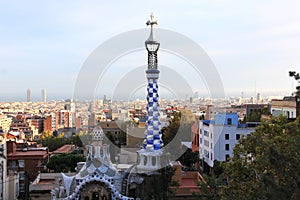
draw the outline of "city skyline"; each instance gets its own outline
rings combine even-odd
[[[61,2],[41,3],[33,1],[27,2],[1,2],[0,35],[3,40],[0,46],[1,101],[26,101],[26,89],[31,88],[31,97],[33,101],[40,99],[40,90],[44,87],[47,91],[47,99],[67,99],[72,97],[75,82],[82,65],[92,51],[104,42],[112,37],[121,33],[137,29],[146,28],[144,21],[152,11],[159,20],[160,28],[172,30],[188,37],[193,40],[203,48],[214,63],[222,79],[226,96],[240,96],[243,91],[245,97],[256,97],[256,93],[260,93],[262,97],[290,95],[296,84],[288,75],[288,71],[293,70],[299,71],[300,62],[297,57],[297,53],[300,49],[300,27],[299,23],[300,15],[297,11],[298,1],[272,1],[272,4],[265,2],[237,2],[231,1],[201,2],[192,1],[188,2],[173,1],[155,2],[150,9],[143,6],[143,2],[135,1],[128,9],[124,9],[126,2],[114,3],[108,2],[98,3],[94,2],[88,5],[81,1],[77,2]],[[112,72],[119,67],[132,68],[132,65],[139,66],[144,64],[147,56],[137,56],[138,52],[123,58],[110,67]],[[169,54],[163,52],[158,55],[160,59],[159,65],[165,65],[173,67],[185,67],[180,60]],[[199,97],[206,96],[202,89],[202,84],[193,84],[193,92],[199,92]],[[140,75],[146,80],[144,74]],[[101,98],[103,94],[96,95]],[[146,94],[142,93],[141,97]]]

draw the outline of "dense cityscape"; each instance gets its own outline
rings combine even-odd
[[[81,102],[70,99],[63,101],[46,101],[45,89],[40,102],[32,102],[30,98],[30,90],[27,90],[27,102],[0,102],[0,110],[1,144],[2,148],[1,167],[2,171],[1,182],[1,192],[3,199],[50,199],[53,190],[61,184],[62,178],[61,172],[71,175],[78,172],[87,155],[87,144],[83,138],[85,134],[93,131],[100,126],[111,145],[117,147],[110,152],[111,163],[117,171],[126,171],[137,161],[136,153],[143,145],[147,111],[147,100],[125,101],[113,101],[105,96],[101,99]],[[178,169],[173,173],[169,187],[174,191],[167,199],[178,199],[185,198],[192,199],[203,198],[203,190],[208,196],[213,192],[202,186],[209,183],[211,177],[218,173],[215,166],[230,160],[235,155],[233,149],[240,139],[255,132],[257,126],[260,126],[262,119],[268,123],[274,117],[284,116],[290,123],[295,120],[299,113],[296,101],[296,96],[287,96],[280,99],[263,98],[258,93],[256,98],[245,98],[213,99],[194,96],[184,100],[160,100],[160,120],[165,142],[172,143],[178,148],[182,149],[180,154],[171,156],[171,162],[174,169]],[[178,116],[182,117],[178,124],[188,125],[182,130],[178,127],[172,128],[174,121],[178,120]],[[68,155],[77,156],[73,158],[64,158],[55,164],[55,157]],[[173,139],[172,134],[182,134],[181,139]],[[136,194],[133,189],[128,193],[124,192],[123,195]],[[184,115],[191,117],[183,120]],[[66,192],[58,190],[60,195]],[[212,195],[212,199],[221,197]],[[76,160],[68,163],[67,159]],[[78,163],[74,163],[77,159]]]
[[[33,85],[26,81],[22,82],[23,92],[16,95],[12,101],[8,95],[0,96],[0,200],[153,200],[236,199],[300,199],[300,71],[285,68],[280,75],[285,78],[264,77],[264,84],[278,84],[279,80],[290,80],[288,84],[282,82],[283,87],[292,83],[292,87],[288,89],[273,90],[266,94],[256,87],[256,78],[261,77],[255,72],[254,80],[245,76],[247,69],[231,72],[239,82],[232,78],[234,84],[243,87],[246,81],[255,81],[254,91],[237,87],[239,94],[228,97],[229,88],[222,82],[223,76],[207,54],[196,42],[174,31],[157,28],[158,21],[152,12],[146,23],[146,29],[125,32],[108,39],[89,54],[78,73],[73,89],[58,92],[57,96],[63,93],[63,98],[54,98],[53,88],[62,89],[68,78],[68,73],[61,73],[56,68],[55,75],[51,75],[52,87],[50,101],[48,97],[48,89],[39,78]],[[170,67],[160,63],[168,57],[167,52],[176,57]],[[139,66],[133,69],[128,67],[126,72],[115,66],[125,64]],[[174,64],[179,57],[189,65],[179,68],[180,64]],[[130,53],[143,52],[143,56],[130,57]],[[131,64],[140,59],[144,61],[142,65]],[[12,82],[4,91],[8,91],[16,84]],[[66,80],[59,78],[61,74],[65,74]],[[36,94],[38,86],[40,93],[38,98]],[[48,77],[45,72],[44,80]],[[121,57],[128,56],[128,60]]]

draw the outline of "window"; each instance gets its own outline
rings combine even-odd
[[[204,149],[204,154],[206,158],[209,158],[209,152],[208,151]]]
[[[232,119],[230,118],[227,119],[227,124],[230,125],[232,124]]]
[[[205,140],[204,141],[204,145],[207,147],[209,147],[209,141]]]
[[[226,154],[225,156],[225,160],[228,161],[230,158],[229,154]]]
[[[25,173],[23,172],[19,172],[19,178],[20,180],[24,180],[25,176]]]
[[[240,138],[240,134],[236,134],[236,140],[239,140]]]
[[[204,136],[209,136],[209,135],[208,131],[204,130]]]
[[[225,140],[229,140],[229,134],[225,134]]]
[[[24,160],[18,160],[19,166],[20,167],[24,167]]]
[[[225,144],[225,150],[228,151],[229,149],[229,144]]]
[[[12,168],[13,167],[16,167],[16,160],[13,160],[11,163]]]
[[[19,185],[20,192],[25,192],[25,185]]]

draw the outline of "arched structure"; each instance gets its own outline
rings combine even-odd
[[[121,189],[122,177],[120,173],[114,168],[110,160],[109,147],[107,144],[103,144],[103,138],[104,134],[102,129],[100,126],[96,126],[93,131],[92,140],[89,146],[89,151],[86,161],[80,170],[76,175],[71,177],[66,175],[62,173],[63,181],[64,185],[59,187],[59,189],[55,188],[51,192],[53,200],[99,200],[103,199],[110,200],[133,200],[134,198],[127,197],[121,194]]]

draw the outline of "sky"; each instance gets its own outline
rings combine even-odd
[[[289,70],[300,72],[300,14],[299,10],[300,2],[295,0],[279,1],[274,0],[270,1],[235,1],[231,0],[203,1],[196,0],[192,1],[167,0],[161,1],[76,1],[72,0],[34,1],[0,1],[0,101],[26,101],[26,91],[30,87],[33,100],[41,100],[41,90],[46,88],[48,100],[54,99],[58,100],[72,98],[75,82],[85,61],[96,48],[114,36],[137,29],[147,28],[145,23],[152,11],[158,21],[158,28],[170,30],[188,37],[200,46],[212,60],[221,78],[224,88],[226,97],[241,96],[242,91],[245,97],[255,96],[258,92],[264,97],[290,95],[297,83],[287,75]],[[117,73],[119,67],[128,67],[146,65],[146,53],[137,52],[123,56],[109,67],[111,71]],[[159,57],[159,64],[175,68],[180,66],[188,68],[181,60],[165,52],[160,52]],[[192,90],[202,96],[208,95],[202,80],[199,79],[199,84],[195,81],[191,83]],[[186,80],[193,80],[192,73],[183,75]],[[106,91],[97,91],[100,97]]]

